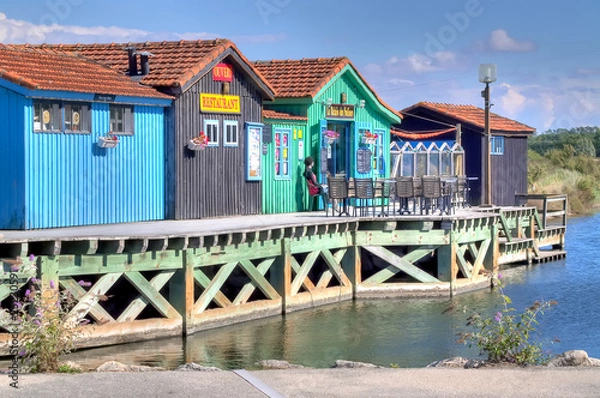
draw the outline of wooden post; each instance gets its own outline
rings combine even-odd
[[[41,281],[41,288],[44,290],[53,290],[58,294],[59,286],[59,270],[58,261],[55,256],[41,256],[37,258],[38,273],[38,277]]]
[[[449,223],[448,237],[448,244],[440,247],[437,250],[437,265],[438,269],[437,278],[441,281],[449,282],[450,286],[450,296],[453,297],[456,292],[456,280],[458,272],[458,268],[456,256],[457,256],[456,249],[454,232],[453,231],[453,223]]]
[[[353,298],[357,298],[357,287],[361,284],[362,280],[361,267],[361,261],[359,253],[359,249],[356,243],[356,231],[353,231],[351,237],[352,235],[352,246],[349,246],[345,255],[342,259],[341,265],[344,273],[348,276],[349,279],[352,284],[353,294]]]
[[[59,299],[59,265],[56,256],[42,256],[37,258],[38,273],[38,277],[41,281],[41,294],[42,306],[49,312],[44,314],[44,318],[50,320],[59,316],[58,308],[55,304]]]
[[[547,220],[548,202],[547,198],[546,196],[543,200],[543,220],[542,218],[543,224],[543,229],[546,229]]]
[[[281,254],[277,260],[272,264],[270,275],[270,283],[281,297],[282,305],[281,313],[283,314],[287,313],[287,308],[288,302],[291,296],[292,272],[292,265],[291,242],[289,238],[283,238],[281,241]]]
[[[184,312],[182,315],[182,331],[184,336],[188,335],[192,329],[193,323],[193,310],[195,302],[195,289],[194,266],[194,258],[192,249],[188,249],[184,251],[182,260],[183,266],[184,282],[182,291],[184,303]]]
[[[499,253],[499,232],[498,219],[494,218],[493,224],[490,226],[491,238],[491,243],[485,256],[484,263],[484,268],[491,272],[497,275],[499,267],[498,263]]]

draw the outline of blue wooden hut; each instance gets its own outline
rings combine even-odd
[[[172,97],[140,84],[114,70],[82,57],[46,50],[0,44],[0,138],[2,142],[0,149],[0,229],[34,229],[164,219],[164,136],[165,108],[171,105]]]

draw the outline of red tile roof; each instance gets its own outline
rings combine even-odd
[[[141,85],[105,66],[80,56],[58,53],[51,51],[27,48],[18,48],[13,46],[0,44],[0,77],[27,88],[37,90],[50,90],[144,97],[163,98],[167,99],[172,98],[149,87]]]
[[[145,51],[151,53],[150,60],[150,73],[139,81],[143,84],[156,87],[183,86],[229,48],[232,49],[248,66],[269,89],[274,91],[268,83],[230,40],[224,39],[189,41],[183,40],[175,42],[153,42],[94,44],[61,44],[57,45],[45,44],[36,47],[58,51],[75,52],[111,67],[123,73],[127,72],[129,67],[127,47],[134,47],[138,52]]]
[[[466,123],[485,129],[485,110],[472,105],[458,105],[443,103],[421,102],[400,111],[409,116],[413,110],[420,107],[428,109],[453,118],[461,122]],[[536,129],[508,118],[498,115],[494,113],[490,113],[490,130],[497,132],[506,132],[532,134]]]
[[[263,118],[270,119],[285,120],[302,121],[306,121],[309,119],[305,116],[300,116],[274,110],[264,109],[263,112]]]
[[[255,66],[271,84],[275,91],[276,98],[312,98],[317,95],[320,90],[349,64],[355,72],[382,105],[398,117],[403,117],[400,113],[382,101],[350,61],[347,57],[335,57],[331,58],[305,58],[298,60],[280,60],[258,61],[253,62]]]

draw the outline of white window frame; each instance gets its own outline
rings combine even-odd
[[[279,165],[278,173],[274,170],[275,180],[290,180],[292,171],[290,159],[291,157],[291,150],[292,130],[289,128],[275,128],[273,136],[274,141],[273,143],[275,151],[273,154],[274,158],[274,163]],[[279,145],[277,145],[277,134],[280,138]],[[279,150],[279,158],[278,160],[275,153]],[[288,174],[282,174],[285,169]],[[285,140],[286,144],[283,144]]]
[[[209,141],[208,142],[208,146],[219,146],[219,120],[204,120],[203,128],[204,134],[208,137]],[[209,126],[213,128],[209,132]]]
[[[384,138],[386,135],[386,130],[377,128],[372,131],[378,136],[374,145],[373,173],[380,175],[385,175],[385,165],[384,142]]]
[[[235,147],[239,146],[239,134],[240,134],[238,121],[230,120],[225,120],[223,123],[223,128],[224,146]],[[235,128],[234,140],[230,140],[228,132],[229,127]]]
[[[502,136],[492,136],[491,138],[490,147],[491,155],[500,156],[504,155],[504,137]]]

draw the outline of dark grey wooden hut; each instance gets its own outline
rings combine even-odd
[[[77,52],[129,75],[142,84],[151,86],[162,92],[175,97],[172,107],[168,109],[166,118],[165,161],[165,175],[156,178],[165,178],[165,218],[186,219],[258,214],[262,212],[262,151],[263,139],[262,106],[263,100],[274,100],[274,91],[233,43],[226,39],[192,41],[109,44],[59,45],[62,50]],[[202,132],[206,133],[207,121],[218,130],[204,150],[190,150],[187,143]],[[201,106],[201,94],[224,101],[236,98],[239,102],[235,107],[227,109],[228,104],[207,109]],[[231,125],[237,125],[237,135],[235,143],[225,141],[227,137],[231,138]],[[248,136],[260,139],[248,142]]]
[[[455,130],[448,131],[448,126],[461,125],[461,143],[465,153],[465,175],[478,178],[470,183],[471,191],[470,196],[473,204],[484,203],[483,195],[486,184],[485,177],[485,147],[487,140],[485,134],[485,110],[472,105],[460,105],[425,102],[421,102],[400,111],[404,116],[401,127],[406,134],[392,131],[392,139],[400,141],[414,141],[425,140],[444,141],[457,139]],[[527,193],[527,152],[528,148],[527,139],[534,133],[535,129],[519,122],[491,113],[490,118],[490,126],[494,149],[491,156],[492,205],[515,205],[515,193]],[[436,130],[443,130],[438,134],[431,134]]]

